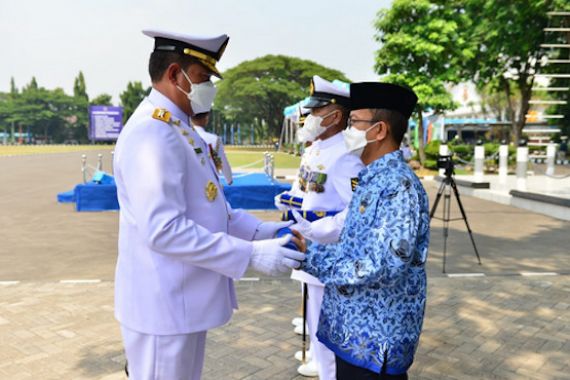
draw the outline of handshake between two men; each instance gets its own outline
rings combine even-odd
[[[280,237],[276,237],[279,231],[292,227],[293,221],[287,222],[264,222],[259,225],[254,235],[253,248],[250,263],[251,268],[257,271],[270,276],[275,276],[288,273],[292,269],[299,269],[305,259],[306,245],[306,241],[302,234],[293,226],[291,232]]]

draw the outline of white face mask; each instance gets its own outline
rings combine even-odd
[[[194,114],[208,112],[211,110],[212,106],[217,90],[213,83],[209,81],[197,84],[192,83],[189,77],[183,69],[182,73],[191,86],[191,90],[189,94],[180,87],[181,86],[176,85],[177,88],[187,96],[190,102],[192,110]]]
[[[326,115],[322,116],[318,116],[308,115],[305,120],[304,126],[297,131],[297,138],[300,143],[311,142],[315,140],[319,136],[326,131],[327,127],[321,126],[322,121],[329,116],[336,112],[336,110]]]
[[[350,153],[355,155],[359,157],[361,156],[367,144],[376,141],[375,139],[371,140],[366,140],[366,135],[368,131],[376,127],[378,123],[376,123],[369,128],[365,130],[360,130],[353,127],[342,131],[343,136],[346,148]]]

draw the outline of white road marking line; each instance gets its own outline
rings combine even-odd
[[[258,281],[261,279],[258,277],[244,277],[240,279],[238,280],[240,281]]]
[[[447,276],[451,278],[468,277],[483,277],[487,276],[483,273],[454,273],[450,274],[447,274]]]
[[[553,272],[552,272],[520,272],[520,275],[523,276],[556,276],[560,274]]]
[[[0,285],[15,285],[20,283],[20,281],[0,281]]]
[[[99,279],[88,279],[80,280],[82,279],[77,279],[75,280],[61,280],[60,283],[63,284],[94,284],[101,283],[101,280]]]

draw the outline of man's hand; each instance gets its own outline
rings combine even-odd
[[[311,240],[312,230],[311,223],[302,217],[296,210],[292,210],[293,217],[294,217],[297,223],[291,226],[290,228],[299,232],[306,238],[310,240]]]
[[[271,276],[275,276],[287,273],[292,269],[296,269],[300,267],[301,263],[305,258],[305,254],[294,250],[283,247],[292,240],[292,235],[287,235],[281,238],[266,240],[254,241],[250,264],[253,269],[264,274]]]
[[[293,236],[291,240],[296,246],[299,251],[305,253],[307,248],[307,246],[305,238],[297,231],[292,229]]]
[[[288,221],[284,222],[263,222],[259,224],[254,235],[253,240],[260,240],[273,239],[275,236],[278,230],[291,226],[293,223],[293,221]]]

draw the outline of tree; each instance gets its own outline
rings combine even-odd
[[[23,89],[36,90],[38,89],[38,84],[36,79],[35,76],[33,76],[29,84]]]
[[[280,55],[269,55],[252,60],[243,62],[223,73],[224,79],[217,83],[218,93],[215,102],[215,111],[221,112],[226,120],[254,125],[257,135],[266,135],[266,137],[278,137],[283,117],[283,108],[308,96],[310,81],[314,75],[319,75],[328,80],[336,79],[348,82],[347,78],[339,71],[323,66],[312,61]]]
[[[553,100],[566,101],[566,104],[558,105],[550,108],[551,113],[565,116],[565,118],[553,120],[553,122],[560,126],[562,134],[568,136],[570,133],[570,91],[558,91],[549,93]],[[570,33],[554,32],[547,36],[546,43],[557,43],[570,45]],[[569,74],[570,65],[567,63],[558,64],[554,63],[544,67],[545,71],[552,74]],[[558,49],[558,51],[549,52],[549,61],[558,60],[565,62],[570,62],[570,49]],[[570,28],[570,17],[552,17],[548,27],[565,28]],[[549,86],[566,88],[570,87],[570,79],[566,78],[556,78],[551,80]],[[570,10],[570,4],[564,9],[555,9],[558,10]]]
[[[104,93],[97,96],[90,101],[90,105],[95,105],[112,106],[112,96]]]
[[[16,86],[14,77],[11,77],[10,84],[10,93],[11,95],[15,95],[19,92],[17,87]]]
[[[120,95],[120,100],[123,107],[123,123],[125,123],[132,114],[136,108],[140,103],[150,92],[151,88],[144,89],[142,83],[138,81],[133,82],[128,82],[127,87]]]
[[[86,103],[89,100],[88,95],[86,89],[85,79],[83,74],[81,70],[78,75],[75,79],[74,81],[73,94],[75,98],[81,98],[85,99]]]
[[[0,103],[0,115],[6,122],[14,124],[29,131],[36,136],[42,136],[46,141],[53,139],[58,141],[62,140],[65,134],[66,119],[71,116],[74,110],[74,103],[73,98],[65,94],[63,90],[59,88],[50,91],[42,87],[39,87],[34,77],[31,81],[20,93],[11,94],[9,101],[4,104]]]
[[[69,119],[71,128],[69,138],[72,138],[81,142],[88,142],[88,131],[89,125],[88,112],[89,98],[87,93],[85,79],[81,70],[74,80],[73,93],[74,108],[73,112],[74,116]]]
[[[418,119],[419,154],[421,163],[425,163],[423,120],[422,112],[431,111],[441,112],[456,107],[445,87],[446,83],[458,83],[462,78],[463,64],[474,57],[474,44],[464,35],[463,30],[471,25],[470,17],[464,12],[462,2],[455,0],[395,0],[390,9],[379,10],[375,24],[377,31],[376,40],[382,45],[376,53],[375,71],[379,74],[385,74],[384,81],[406,85],[412,88],[418,96],[418,104],[416,108]]]
[[[475,58],[465,65],[480,88],[493,81],[497,81],[507,100],[508,118],[511,122],[511,140],[517,142],[520,138],[526,122],[526,116],[530,108],[529,103],[536,73],[540,65],[540,59],[543,53],[540,48],[540,44],[545,42],[546,36],[543,29],[548,25],[547,11],[568,9],[567,0],[466,0],[466,11],[478,20],[465,30],[478,47]],[[512,101],[514,92],[521,94],[517,105]]]

